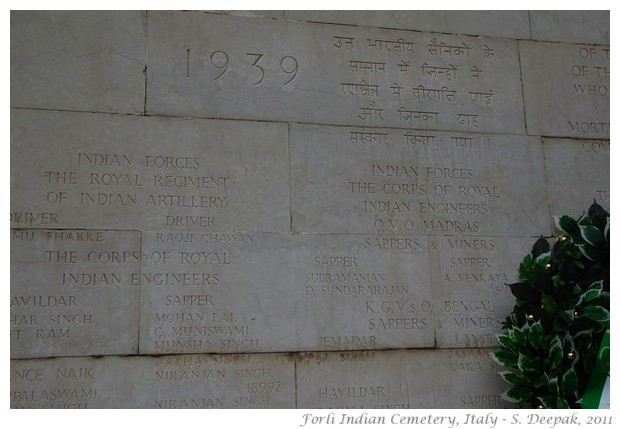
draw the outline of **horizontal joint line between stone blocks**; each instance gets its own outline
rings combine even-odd
[[[77,358],[85,358],[100,359],[108,357],[119,358],[142,358],[146,357],[159,358],[164,358],[168,356],[201,356],[205,355],[214,356],[244,356],[248,355],[252,356],[256,355],[260,356],[273,355],[288,355],[295,359],[303,358],[308,355],[319,354],[330,354],[353,353],[366,352],[364,353],[379,352],[391,352],[395,353],[401,351],[414,352],[418,350],[422,351],[477,350],[495,350],[500,348],[498,347],[487,346],[481,347],[466,347],[462,348],[454,347],[443,347],[430,346],[426,347],[404,348],[359,349],[316,350],[281,351],[259,352],[235,353],[222,352],[220,353],[177,353],[155,354],[150,353],[134,354],[92,355],[61,355],[41,357],[25,358],[12,358],[9,360],[13,362],[26,361],[47,361],[56,359]]]

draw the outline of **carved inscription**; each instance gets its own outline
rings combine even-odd
[[[88,358],[84,357],[11,361],[10,384],[10,408],[54,408],[58,409],[111,408],[190,409],[202,409],[295,408],[294,362],[289,355],[267,354],[214,354],[208,355],[189,354],[158,357],[141,356]]]
[[[249,285],[235,278],[235,274],[251,268],[243,263],[245,252],[258,249],[259,239],[256,234],[242,233],[203,233],[197,232],[177,234],[160,233],[145,233],[143,237],[143,249],[144,255],[141,273],[132,278],[133,284],[142,288],[143,294],[142,305],[143,313],[141,342],[144,349],[156,354],[211,352],[241,352],[269,350],[261,344],[265,335],[261,322],[265,315],[261,314],[258,307],[237,302],[235,297],[250,292]],[[261,283],[267,279],[260,279]]]
[[[267,76],[264,67],[265,53],[245,53],[246,61],[239,61],[239,63],[246,63],[245,67],[253,74],[253,78],[246,82],[251,85],[261,85]],[[209,59],[210,63],[214,70],[210,75],[214,76],[210,79],[215,81],[223,77],[227,72],[232,61],[227,52],[219,50],[204,55]],[[298,72],[299,66],[295,57],[291,56],[283,56],[279,61],[280,71],[285,74],[287,80],[283,80],[282,86],[289,85],[296,77]],[[187,48],[186,78],[192,78],[190,63],[197,62],[201,63],[205,61],[200,52],[196,49]]]
[[[152,394],[148,395],[146,407],[158,409],[214,409],[293,408],[294,404],[290,397],[293,392],[294,383],[293,362],[287,357],[280,355],[255,355],[247,354],[225,355],[199,355],[189,354],[150,359],[147,363],[150,369],[145,383]]]
[[[215,215],[220,213],[228,207],[228,194],[232,180],[224,174],[213,174],[205,173],[200,157],[174,154],[148,154],[140,157],[129,153],[78,152],[74,156],[73,163],[76,167],[76,171],[43,171],[43,185],[49,190],[44,199],[52,207],[56,206],[73,207],[79,210],[82,206],[91,207],[113,206],[118,207],[127,207],[138,206],[167,214],[161,217],[161,226],[174,227],[192,227],[215,228]],[[187,216],[187,210],[197,209],[207,215],[195,216]],[[132,174],[139,169],[142,174]]]
[[[421,350],[338,353],[327,354],[315,353],[301,356],[297,364],[297,395],[299,408],[352,408],[397,409],[420,408],[504,408],[511,406],[500,398],[505,385],[497,373],[498,368],[488,355],[489,349],[455,349],[451,350]],[[366,374],[362,382],[355,382],[349,377],[350,373]]]
[[[529,252],[532,239],[462,236],[429,237],[432,262],[435,266],[433,270],[433,294],[436,318],[436,342],[441,347],[452,348],[459,347],[468,348],[497,346],[496,334],[502,332],[502,323],[512,308],[514,298],[507,284],[517,282],[515,267],[520,263],[524,254]]]
[[[572,83],[572,88],[577,96],[586,98],[593,97],[600,97],[609,99],[609,90],[610,68],[609,64],[610,56],[610,48],[602,46],[582,46],[575,49],[578,50],[578,56],[572,56],[576,60],[571,69],[571,73],[574,79]],[[571,133],[575,135],[591,134],[604,136],[609,134],[609,121],[596,122],[584,120],[581,118],[572,118],[568,120],[568,126]]]
[[[584,141],[581,145],[581,150],[586,153],[590,160],[588,163],[594,163],[599,166],[600,170],[598,173],[600,177],[594,178],[590,175],[592,181],[595,182],[594,199],[605,207],[610,208],[610,195],[609,180],[606,180],[609,175],[609,149],[610,151],[609,141]],[[586,179],[582,176],[588,175],[587,170],[588,166],[582,166],[579,173],[580,179]]]
[[[498,372],[507,369],[500,366],[489,357],[490,349],[451,349],[448,353],[448,363],[451,376],[455,378],[455,397],[451,407],[465,409],[511,408],[515,406],[502,398],[503,389],[507,386],[499,379]],[[471,379],[475,379],[477,383],[472,383]]]
[[[11,387],[10,398],[10,408],[73,409],[81,409],[96,408],[100,407],[101,390],[96,386],[100,380],[100,368],[87,359],[63,359],[62,362],[38,361],[11,361],[10,378]]]
[[[383,352],[364,351],[333,354],[317,353],[302,356],[299,363],[298,382],[298,397],[301,401],[298,407],[337,409],[406,409],[413,408],[413,404],[409,402],[407,382],[403,381],[395,384],[388,374],[375,371],[371,372],[365,372],[366,376],[363,381],[357,382],[343,379],[341,370],[346,367],[348,371],[366,371],[377,364],[387,356]]]
[[[602,62],[598,65],[594,64],[576,64],[571,67],[572,74],[576,77],[587,77],[593,80],[592,82],[582,83],[577,82],[573,83],[573,88],[577,94],[592,96],[600,96],[605,97],[609,96],[609,89],[607,85],[598,83],[596,79],[600,79],[602,83],[609,80],[610,74],[609,66],[607,62],[610,60],[610,50],[608,47],[596,46],[578,47],[579,57],[580,61],[591,60],[598,60]]]
[[[293,22],[268,24],[239,17],[209,15],[185,12],[181,14],[154,12],[149,21],[149,56],[159,67],[149,67],[149,90],[147,110],[156,113],[168,113],[215,117],[298,121],[334,124],[406,127],[413,122],[417,128],[461,130],[463,117],[476,116],[476,123],[467,124],[468,129],[518,133],[524,131],[517,48],[514,42],[499,39],[487,40],[465,36],[443,35]],[[203,103],[203,99],[217,99],[219,103]],[[265,35],[259,42],[254,35],[259,33]]]
[[[543,144],[545,159],[551,214],[557,216],[568,214],[577,218],[594,200],[609,211],[610,204],[610,142],[605,140],[586,140],[545,138]],[[561,197],[562,192],[565,197]]]
[[[610,46],[567,44],[558,44],[535,42],[520,42],[521,55],[524,78],[523,82],[526,105],[526,112],[529,132],[544,135],[591,138],[608,138],[610,133]],[[561,110],[556,107],[563,106]]]
[[[364,213],[383,214],[376,218],[374,225],[378,231],[410,232],[412,231],[423,232],[416,223],[419,218],[423,218],[423,225],[426,231],[468,232],[480,232],[481,220],[490,213],[489,202],[501,197],[501,191],[490,183],[480,182],[481,174],[472,168],[419,164],[400,164],[391,162],[370,163],[365,170],[369,181],[354,180],[348,182],[351,194],[362,194],[362,205]],[[468,215],[475,220],[461,222],[452,217],[442,223],[432,217],[437,214],[453,216]],[[401,220],[382,217],[391,213],[404,214],[409,217]],[[438,198],[440,201],[429,201],[430,198]],[[471,203],[460,200],[472,200],[477,202]],[[452,200],[445,201],[446,197]]]
[[[522,137],[522,146],[509,145],[513,156],[509,159],[500,155],[514,137],[448,134],[411,129],[399,130],[345,130],[326,127],[311,127],[295,126],[291,134],[292,138],[293,228],[298,231],[329,232],[369,232],[405,234],[507,234],[511,228],[514,234],[535,233],[534,224],[544,230],[548,227],[543,208],[545,195],[537,183],[544,183],[540,141]],[[532,174],[524,178],[518,170],[519,165],[530,165]],[[525,210],[521,201],[532,201],[532,197],[542,205]],[[528,185],[515,186],[509,177],[520,176]],[[469,117],[463,120],[475,125],[477,119]],[[313,151],[308,151],[303,145],[312,145]],[[329,152],[329,164],[323,161]],[[530,226],[527,219],[533,220]]]
[[[12,115],[14,126],[25,131],[14,137],[12,144],[17,148],[29,147],[35,154],[32,158],[15,156],[12,170],[16,193],[12,200],[11,225],[17,227],[35,227],[40,226],[131,229],[143,229],[145,225],[162,229],[202,229],[210,231],[264,226],[268,229],[289,228],[283,213],[273,211],[287,203],[289,191],[285,179],[288,175],[285,133],[282,127],[245,124],[233,127],[227,123],[209,121],[93,115],[75,113],[19,112]],[[65,128],[78,129],[68,137],[63,133]],[[262,213],[262,220],[253,215],[255,211]],[[254,139],[260,139],[261,145],[255,144]],[[31,120],[32,114],[39,120]]]
[[[139,233],[132,232],[58,230],[11,230],[11,295],[10,299],[11,319],[11,357],[38,357],[55,356],[57,352],[66,355],[117,353],[135,353],[137,345],[137,336],[132,324],[137,322],[138,290],[132,287],[131,279],[139,270],[141,256],[139,248]],[[97,339],[86,343],[84,338]]]
[[[374,235],[340,236],[193,232],[180,234],[148,232],[143,235],[143,261],[141,273],[132,276],[132,284],[141,286],[141,350],[154,354],[288,351],[293,343],[306,350],[358,350],[400,346],[429,346],[435,343],[427,244],[426,240],[415,236]]]
[[[363,236],[355,237],[343,236],[337,238],[339,245],[333,240],[319,240],[308,237],[303,241],[309,249],[301,251],[295,262],[304,268],[302,281],[305,286],[305,311],[300,312],[302,319],[297,323],[305,328],[302,337],[304,343],[309,342],[312,349],[327,350],[367,350],[406,344],[410,346],[432,345],[434,338],[432,304],[428,284],[427,249],[425,240],[415,236]],[[315,325],[318,336],[318,342],[310,336]]]

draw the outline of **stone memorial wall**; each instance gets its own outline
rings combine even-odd
[[[11,156],[10,406],[16,408],[506,408],[499,368],[488,356],[514,301],[506,284],[516,281],[518,264],[539,235],[554,235],[553,215],[580,215],[594,200],[610,208],[609,12],[497,11],[370,11],[58,12],[11,12]]]

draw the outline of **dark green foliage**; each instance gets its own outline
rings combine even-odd
[[[510,370],[499,373],[511,386],[504,395],[507,400],[536,408],[578,408],[585,389],[604,334],[609,324],[609,270],[610,252],[609,213],[595,202],[577,221],[565,215],[555,219],[555,224],[561,235],[551,247],[549,241],[541,236],[519,266],[519,282],[508,285],[516,299],[516,305],[503,324],[506,333],[497,336],[501,348],[491,355],[500,364]]]

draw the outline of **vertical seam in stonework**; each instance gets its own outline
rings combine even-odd
[[[298,397],[297,378],[297,361],[298,353],[294,353],[293,355],[294,367],[294,378],[295,398],[295,409],[298,409]]]
[[[142,271],[143,253],[144,255],[143,248],[143,232],[138,230],[139,235],[140,263],[138,269],[139,279],[137,287],[138,287],[138,324],[137,347],[138,355],[142,354],[141,353],[140,347],[141,325],[142,327],[141,320],[141,305],[142,299],[141,295],[142,289],[141,285],[142,279]]]
[[[547,203],[548,214],[549,214],[548,220],[550,228],[549,233],[553,235],[554,224],[552,211],[551,206],[551,202],[549,198],[549,181],[548,177],[546,156],[545,149],[545,141],[544,137],[540,136],[542,155],[543,166],[545,185],[544,190]]]
[[[145,65],[144,70],[144,116],[146,116],[147,97],[148,83],[148,9],[145,13],[145,40],[144,63]]]
[[[531,11],[528,10],[527,13],[528,22],[529,38],[531,40],[533,40],[531,22],[532,22],[531,17]]]
[[[432,248],[431,241],[433,236],[427,236],[428,241],[427,241],[429,260],[428,259],[429,267],[429,279],[431,295],[431,306],[433,325],[434,338],[433,347],[437,349],[437,321],[434,303],[435,301],[434,291],[433,284],[433,276],[436,280],[436,277],[433,263]]]
[[[521,41],[516,40],[517,46],[517,53],[519,64],[519,73],[521,89],[522,96],[523,112],[523,116],[525,127],[525,135],[529,135],[527,115],[526,112],[526,103],[524,87],[523,70],[520,55],[520,45]]]

